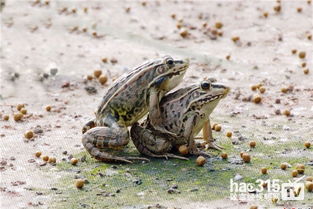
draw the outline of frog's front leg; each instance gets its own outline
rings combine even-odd
[[[177,135],[169,131],[162,127],[161,126],[162,122],[161,113],[159,105],[159,100],[161,92],[157,87],[152,87],[150,88],[149,99],[149,116],[150,124],[157,132],[168,134],[173,137],[177,137]]]
[[[157,132],[155,130],[154,132],[150,130],[146,127],[142,127],[137,123],[135,123],[132,127],[130,131],[131,137],[134,144],[140,153],[151,157],[160,158],[173,158],[185,160],[188,160],[188,158],[183,157],[169,153],[172,149],[172,145],[170,141],[166,140],[163,136],[159,136]]]
[[[115,162],[128,163],[132,163],[132,160],[140,160],[149,161],[147,158],[133,157],[116,156],[109,153],[101,150],[101,149],[106,148],[113,149],[111,150],[116,150],[124,147],[128,144],[129,140],[129,135],[127,127],[120,126],[116,125],[111,126],[113,127],[108,127],[102,126],[93,128],[84,133],[82,138],[82,142],[87,151],[96,159],[105,162]]]
[[[194,126],[195,123],[196,125],[199,115],[197,114],[193,115],[190,115],[186,118],[188,118],[185,123],[184,126],[184,137],[187,141],[188,145],[188,150],[190,154],[197,155],[201,155],[205,156],[210,157],[210,155],[206,153],[201,151],[197,148],[195,143],[193,130]]]
[[[214,143],[214,139],[212,134],[212,130],[210,122],[210,119],[206,120],[203,126],[203,138],[204,140],[207,144],[207,148],[210,148],[215,149],[220,151],[224,148]]]

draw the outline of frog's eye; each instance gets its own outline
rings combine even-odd
[[[206,81],[205,81],[201,83],[201,88],[204,90],[209,90],[211,87],[211,83]]]
[[[174,63],[173,59],[169,59],[165,62],[169,65],[173,65]]]

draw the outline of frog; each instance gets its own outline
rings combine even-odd
[[[210,78],[211,79],[206,79],[198,84],[194,84],[165,95],[160,102],[160,106],[162,122],[163,127],[167,130],[176,134],[177,137],[170,136],[165,133],[160,133],[152,127],[149,120],[149,115],[143,124],[136,123],[132,125],[130,132],[132,140],[135,146],[140,153],[147,156],[159,158],[175,158],[188,160],[188,158],[172,154],[172,150],[182,145],[187,145],[189,154],[194,155],[203,155],[209,157],[210,155],[198,149],[195,143],[195,136],[203,129],[211,129],[210,120],[210,115],[221,99],[226,97],[230,89],[229,87],[222,84],[216,83],[216,79]],[[202,131],[209,135],[202,138],[206,139],[207,148],[221,149],[221,147],[215,145],[211,130]]]
[[[119,151],[125,148],[130,141],[130,137],[128,128],[142,118],[149,112],[151,125],[161,133],[166,133],[170,135],[174,135],[161,126],[161,122],[159,103],[162,97],[168,92],[180,84],[189,65],[189,59],[179,60],[175,60],[168,55],[161,58],[145,62],[124,75],[113,83],[104,96],[95,114],[95,119],[86,123],[82,130],[82,144],[92,157],[100,161],[110,163],[132,163],[136,160],[143,160],[148,161],[148,158],[125,156],[121,156],[118,154],[112,154],[111,151]]]

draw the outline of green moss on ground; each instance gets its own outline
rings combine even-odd
[[[65,174],[57,186],[59,194],[55,194],[52,208],[82,208],[86,207],[95,208],[122,208],[128,206],[141,206],[154,204],[166,201],[181,199],[189,201],[207,201],[221,199],[229,197],[229,180],[239,173],[243,178],[240,182],[253,183],[258,179],[278,179],[282,182],[287,182],[292,179],[290,174],[292,169],[294,169],[297,163],[307,163],[310,159],[307,157],[292,156],[285,155],[277,151],[282,150],[280,144],[274,145],[258,144],[255,149],[248,150],[252,157],[251,163],[243,164],[234,164],[229,162],[235,160],[239,161],[239,150],[234,149],[229,140],[225,138],[220,141],[229,155],[229,160],[222,160],[216,151],[211,152],[216,155],[207,161],[204,167],[195,166],[195,157],[191,157],[189,161],[178,160],[174,159],[167,160],[163,159],[153,159],[148,163],[141,163],[117,165],[106,164],[98,162],[90,157],[86,152],[79,153],[75,157],[80,158],[86,154],[86,162],[79,162],[77,166],[73,166],[67,162],[58,163],[57,168]],[[89,183],[85,185],[83,189],[77,189],[74,185],[75,177],[87,179]],[[303,149],[301,143],[291,142],[285,144],[284,149],[290,147],[294,149]],[[280,163],[285,162],[291,163],[292,167],[283,172],[280,168]],[[306,199],[298,204],[305,204],[313,200],[313,194],[306,193]],[[169,194],[167,190],[176,184],[180,193]],[[260,171],[261,166],[269,169],[267,175],[262,175]],[[311,167],[307,166],[305,173],[308,175],[313,175],[313,171]],[[244,144],[240,146],[243,150],[247,150],[248,146]],[[266,204],[272,204],[268,200]]]

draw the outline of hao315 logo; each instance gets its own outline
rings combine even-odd
[[[282,200],[304,200],[304,184],[302,183],[292,182],[294,183],[291,182],[287,183],[283,183],[281,186],[281,196]]]

